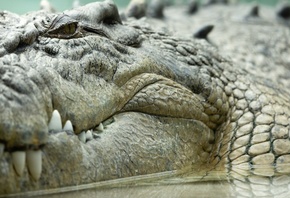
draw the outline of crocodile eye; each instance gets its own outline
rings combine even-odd
[[[61,15],[55,18],[47,29],[43,36],[49,37],[56,38],[64,39],[77,38],[82,36],[80,29],[78,26],[78,21],[75,20],[66,15]]]
[[[76,27],[77,27],[75,23],[71,23],[73,24],[68,24],[61,27],[57,30],[59,34],[64,34],[71,35],[75,33],[76,29]]]
[[[73,23],[64,24],[59,27],[55,28],[51,30],[46,33],[46,36],[65,39],[76,37],[77,37],[77,24],[78,26],[77,22],[71,22]]]

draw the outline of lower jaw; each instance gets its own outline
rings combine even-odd
[[[42,150],[42,173],[39,181],[34,181],[26,169],[21,177],[16,174],[13,168],[11,155],[5,152],[0,159],[0,195],[7,194],[50,189],[68,186],[74,186],[102,181],[135,176],[174,170],[181,170],[191,166],[200,167],[204,167],[209,157],[214,135],[204,124],[198,121],[178,118],[160,117],[140,113],[126,112],[114,116],[115,122],[107,125],[102,133],[96,138],[84,143],[80,141],[76,135],[68,135],[64,132],[49,136],[48,142]]]

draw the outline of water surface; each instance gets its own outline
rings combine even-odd
[[[30,196],[49,198],[55,198],[59,197],[66,198],[106,197],[117,198],[121,197],[134,198],[173,198],[177,197],[181,198],[194,197],[220,197],[224,198],[231,197],[275,197],[285,198],[290,197],[290,177],[289,170],[290,164],[287,164],[284,170],[288,173],[277,173],[273,174],[273,167],[267,169],[260,167],[256,167],[250,170],[245,170],[242,168],[237,168],[229,173],[225,171],[216,171],[204,172],[206,173],[196,171],[191,173],[180,173],[177,171],[172,171],[142,176],[138,176],[95,183],[84,185],[74,186],[44,191],[32,192],[9,196],[13,197],[21,195],[25,197]],[[272,176],[266,176],[270,174]]]

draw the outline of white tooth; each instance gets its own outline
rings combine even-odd
[[[70,120],[67,120],[63,128],[64,131],[70,131],[74,132],[72,124]]]
[[[103,131],[104,129],[103,124],[101,122],[97,128],[98,131]]]
[[[93,138],[96,138],[94,139],[99,138],[99,135],[97,133],[93,133]]]
[[[79,140],[84,143],[86,143],[86,133],[84,131],[79,134],[78,135]]]
[[[5,145],[1,143],[0,144],[0,156],[1,158],[4,152]]]
[[[61,117],[58,111],[56,110],[54,110],[52,114],[51,120],[50,121],[48,125],[49,130],[60,131],[62,130],[62,126]]]
[[[25,164],[25,159],[26,153],[23,151],[14,151],[16,152],[12,152],[12,160],[16,173],[20,176],[22,176],[24,170]]]
[[[41,150],[33,151],[35,150],[28,150],[30,151],[26,151],[26,156],[28,169],[30,173],[34,180],[36,180],[36,181],[40,178],[42,170],[42,155]]]
[[[86,141],[92,140],[93,139],[93,135],[91,130],[88,130],[86,133]]]

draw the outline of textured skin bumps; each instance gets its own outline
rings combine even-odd
[[[223,71],[225,77],[219,77],[227,84],[223,89],[228,96],[229,104],[234,107],[229,115],[230,119],[221,131],[217,139],[222,141],[216,147],[220,152],[214,152],[213,156],[216,156],[216,160],[225,157],[229,163],[234,165],[243,163],[250,170],[253,164],[258,165],[264,163],[263,160],[259,163],[260,156],[266,155],[267,164],[271,164],[275,173],[276,162],[287,164],[287,161],[277,160],[284,154],[286,158],[289,141],[289,96],[287,79],[287,75],[289,71],[289,60],[285,55],[290,52],[287,47],[289,42],[288,38],[289,30],[284,26],[266,17],[261,10],[261,17],[254,18],[250,17],[246,19],[234,13],[234,9],[228,7],[228,13],[223,6],[211,7],[207,10],[201,10],[192,17],[197,20],[194,26],[198,29],[200,23],[207,24],[212,24],[215,26],[214,30],[208,37],[209,42],[215,45],[225,54],[232,58],[234,63],[247,72],[235,75],[227,70]],[[212,19],[219,17],[224,19],[230,16],[229,20],[224,20],[224,23],[216,22]],[[237,9],[249,11],[249,7],[241,6]],[[172,24],[172,29],[178,27],[179,30],[184,30],[177,24]],[[228,29],[229,35],[225,36],[225,29]],[[208,17],[209,12],[216,16]],[[280,151],[273,145],[279,145]],[[269,37],[269,34],[278,36]],[[263,8],[266,13],[270,11]],[[216,10],[211,13],[211,9]],[[261,24],[256,26],[252,24]],[[259,32],[259,35],[253,35]]]
[[[288,85],[287,50],[289,29],[271,19],[266,24],[262,21],[228,18],[235,13],[235,7],[214,6],[200,11],[194,16],[179,14],[183,10],[179,9],[153,15],[159,19],[152,18],[136,20],[131,18],[121,21],[115,5],[110,1],[104,1],[56,14],[37,12],[21,16],[3,12],[2,34],[7,35],[12,31],[11,38],[3,36],[0,47],[0,78],[1,82],[0,103],[1,115],[10,115],[0,118],[0,142],[5,145],[5,151],[0,162],[0,193],[5,194],[69,186],[175,170],[191,170],[197,167],[203,171],[215,169],[225,171],[235,179],[236,174],[244,176],[240,181],[252,181],[247,188],[253,189],[262,182],[272,185],[280,173],[287,173],[288,168],[282,168],[290,162],[289,147],[289,118],[290,114]],[[42,152],[43,169],[42,174],[38,181],[32,182],[29,170],[25,169],[21,177],[15,173],[10,152],[28,149],[38,149]],[[63,124],[69,119],[73,124],[74,132],[57,131],[53,133],[47,127],[51,113],[56,108],[61,115]],[[191,29],[204,24],[206,20],[214,23],[216,30],[204,40],[198,40],[192,37]],[[90,140],[82,142],[75,136],[92,129],[94,136]],[[162,7],[162,2],[154,1],[158,13]],[[24,82],[18,85],[15,79],[20,79]],[[97,128],[104,122],[102,132]],[[194,23],[185,23],[195,18]],[[261,30],[261,36],[254,37]],[[237,181],[237,186],[245,183]],[[62,151],[69,151],[64,156]],[[266,167],[266,171],[258,167]],[[269,32],[273,35],[270,39]]]

